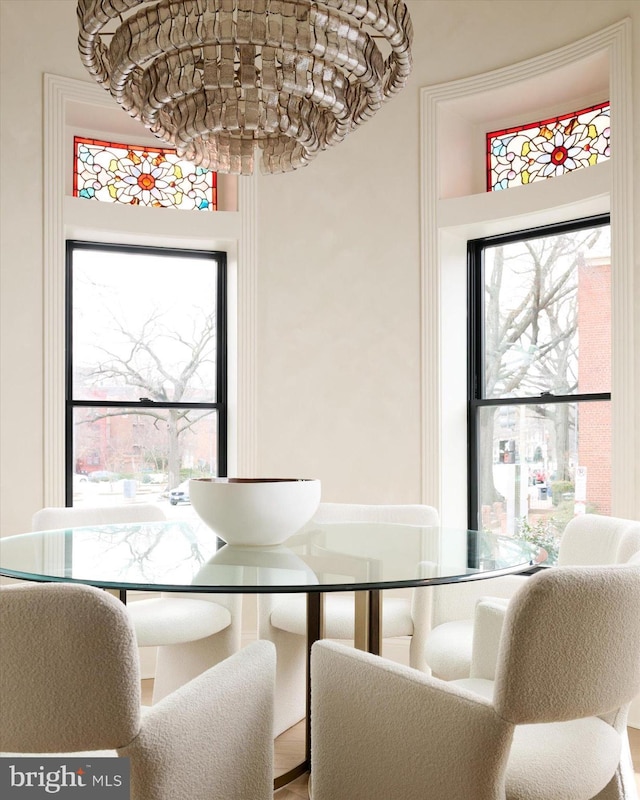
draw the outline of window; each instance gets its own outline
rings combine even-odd
[[[121,144],[75,136],[74,144],[73,196],[103,202],[154,207],[165,207],[186,210],[217,210],[217,177],[216,173],[177,156],[174,150]]]
[[[554,540],[572,516],[586,512],[609,514],[611,510],[611,430],[610,401],[611,375],[610,232],[608,216],[468,242],[470,309],[469,320],[469,524],[517,535],[548,534]]]
[[[146,500],[155,500],[192,476],[226,475],[227,411],[226,346],[226,259],[224,253],[121,246],[72,241],[67,242],[67,366],[66,433],[67,505],[101,505],[114,499],[144,495]]]
[[[487,191],[496,191],[558,176],[571,171],[591,166],[606,160],[610,157],[610,108],[608,102],[570,113],[529,124],[487,133]]]

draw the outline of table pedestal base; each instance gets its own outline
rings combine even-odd
[[[306,690],[305,749],[304,761],[274,779],[274,791],[281,788],[311,769],[311,649],[314,643],[324,637],[324,606],[325,594],[321,592],[308,592],[307,597],[307,645]],[[354,644],[357,648],[376,655],[380,654],[382,635],[381,592],[377,589],[355,592]]]

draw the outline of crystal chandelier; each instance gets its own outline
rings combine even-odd
[[[222,173],[252,174],[255,148],[261,149],[261,170],[266,173],[286,172],[305,165],[323,150],[343,140],[346,135],[368,119],[406,83],[411,69],[412,24],[403,0],[78,0],[79,49],[83,65],[128,113],[185,158]]]

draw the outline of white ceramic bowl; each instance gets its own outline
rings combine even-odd
[[[230,545],[241,546],[268,546],[281,544],[306,524],[313,516],[320,502],[321,485],[318,479],[256,478],[198,478],[190,480],[189,489],[192,506],[200,518],[222,539]]]

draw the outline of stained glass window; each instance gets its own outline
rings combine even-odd
[[[73,196],[105,202],[156,207],[168,207],[186,210],[217,210],[217,177],[216,173],[177,156],[174,150],[115,143],[93,139],[74,137],[74,175]]]
[[[487,191],[495,191],[522,185],[557,176],[607,160],[610,156],[610,104],[606,102],[578,111],[537,122],[487,133]]]

